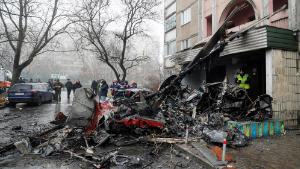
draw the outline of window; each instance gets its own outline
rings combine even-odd
[[[206,17],[206,36],[208,36],[212,35],[212,15],[210,15]]]
[[[164,5],[165,9],[167,7],[175,1],[176,0],[165,0],[164,3],[165,7]]]
[[[191,47],[191,39],[189,38],[190,39],[182,40],[181,43],[181,50],[183,50]]]
[[[176,14],[173,15],[166,20],[165,23],[165,32],[166,32],[176,27]]]
[[[181,25],[184,25],[190,22],[191,20],[191,8],[189,8],[187,9],[182,12],[181,13]]]
[[[165,32],[165,42],[170,42],[176,39],[176,29],[172,29],[172,30],[167,32],[166,34]]]
[[[173,42],[169,42],[167,45],[167,55],[172,55],[176,53],[176,41],[171,41]]]
[[[165,9],[165,17],[167,17],[174,13],[176,13],[176,2],[172,4],[172,5]]]
[[[281,8],[283,5],[288,4],[288,0],[273,0],[273,10],[274,12]]]

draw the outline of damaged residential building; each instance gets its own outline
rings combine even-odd
[[[235,7],[242,4],[246,4],[246,7],[235,16],[227,27],[226,33],[227,37],[248,27],[259,20],[263,21],[256,24],[238,37],[228,42],[218,56],[209,59],[201,64],[189,74],[185,78],[183,82],[196,90],[203,82],[209,83],[223,81],[225,80],[229,83],[234,84],[236,75],[239,69],[243,68],[247,74],[251,76],[250,85],[249,96],[254,98],[259,95],[264,94],[270,94],[273,98],[273,118],[284,120],[286,127],[294,127],[300,125],[300,62],[299,54],[300,4],[300,0],[165,0],[165,14],[164,69],[165,77],[177,73],[185,66],[193,60],[200,50],[216,31]]]

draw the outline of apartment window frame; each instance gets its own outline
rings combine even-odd
[[[176,9],[177,5],[176,1],[175,1],[167,7],[165,8],[164,13],[165,18],[169,18],[171,16],[175,13],[176,13]]]
[[[167,42],[166,47],[166,53],[167,57],[169,55],[171,55],[175,54],[177,49],[176,48],[176,41],[174,38],[174,40]]]
[[[186,39],[180,41],[181,50],[183,50],[187,49],[191,47],[191,38]]]
[[[175,28],[176,28],[176,13],[175,13],[169,17],[165,20],[165,27],[164,25],[165,29],[165,32],[167,32]]]
[[[187,8],[180,13],[181,21],[181,26],[185,25],[191,22],[191,7],[189,7]]]

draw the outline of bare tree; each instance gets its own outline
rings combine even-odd
[[[77,30],[80,36],[80,43],[85,45],[82,48],[91,52],[96,55],[98,59],[110,67],[118,80],[125,80],[127,76],[128,70],[138,65],[149,58],[149,57],[130,52],[131,47],[130,42],[135,36],[142,35],[146,35],[143,26],[146,20],[152,20],[157,18],[158,14],[155,9],[160,5],[160,0],[120,0],[120,3],[123,5],[124,9],[123,13],[117,18],[112,18],[109,12],[110,0],[83,0],[79,10],[75,14],[80,26],[80,30]],[[118,31],[108,31],[107,28],[112,23],[117,23]]]
[[[11,52],[7,50],[6,49],[5,47],[7,46],[2,46],[1,45],[0,43],[0,63],[0,67],[2,67],[6,69],[11,70],[12,66],[12,63],[13,59],[11,55],[12,54],[8,52]],[[3,47],[3,49],[1,49],[2,47]]]
[[[35,57],[43,53],[48,52],[47,48],[51,42],[55,47],[54,39],[59,35],[66,32],[67,27],[72,23],[62,24],[68,16],[58,10],[60,5],[59,0],[50,0],[46,1],[38,0],[0,0],[0,22],[3,26],[5,39],[1,43],[8,43],[12,51],[13,55],[13,73],[12,82],[15,83],[18,81],[22,72],[27,66],[31,64]]]

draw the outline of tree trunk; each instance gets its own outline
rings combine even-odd
[[[107,65],[112,69],[114,73],[116,78],[117,78],[117,81],[120,81],[120,76],[118,72],[114,66],[109,62],[106,62]]]
[[[125,81],[127,76],[127,70],[123,64],[124,63],[119,63],[120,69],[121,67],[122,75],[122,81]]]
[[[123,72],[122,81],[125,81],[127,76],[127,71],[125,71]]]
[[[15,67],[13,68],[12,79],[12,85],[18,83],[22,70],[23,69],[20,69]]]

